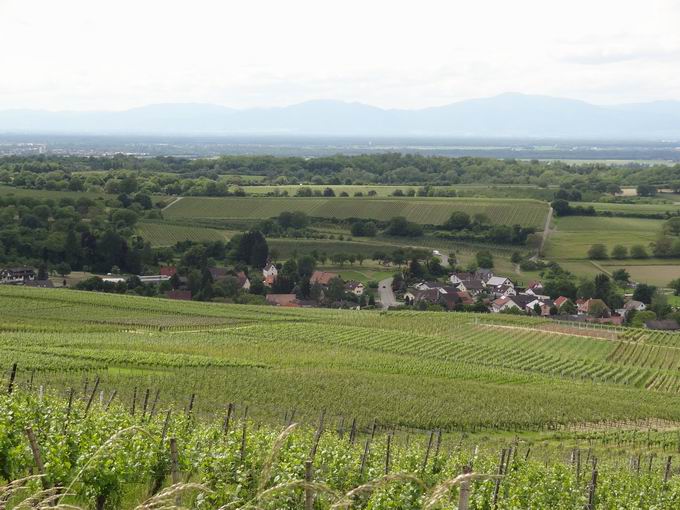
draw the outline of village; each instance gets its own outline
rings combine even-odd
[[[530,281],[524,286],[517,285],[510,277],[499,275],[488,269],[450,272],[444,281],[417,280],[408,282],[391,278],[378,284],[372,282],[367,285],[359,281],[342,279],[341,275],[331,271],[315,270],[310,274],[308,298],[301,298],[298,287],[283,293],[274,291],[283,265],[268,261],[259,274],[253,270],[249,276],[246,272],[217,267],[207,267],[210,279],[216,285],[225,285],[233,288],[236,294],[249,295],[254,292],[264,300],[254,303],[280,307],[309,307],[402,309],[457,312],[466,311],[533,316],[564,321],[617,326],[623,326],[631,315],[648,309],[646,304],[627,295],[622,307],[613,310],[601,299],[594,298],[573,300],[565,296],[550,298],[539,280]],[[128,293],[134,286],[156,289],[158,296],[176,300],[193,300],[188,277],[179,275],[176,266],[161,266],[157,275],[128,276],[109,274],[90,278],[89,282],[96,280],[99,287],[90,284],[89,290],[109,291],[113,288]],[[11,268],[0,268],[0,284],[18,285],[46,288],[56,287],[53,279],[28,267]],[[648,329],[672,331],[680,330],[680,325],[674,320],[647,320],[641,325]],[[61,286],[66,286],[65,279]]]

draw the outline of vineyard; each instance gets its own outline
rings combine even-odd
[[[356,421],[330,420],[322,411],[315,426],[298,425],[293,414],[284,416],[280,424],[263,424],[251,418],[246,407],[226,405],[218,419],[206,420],[195,417],[192,398],[185,407],[160,405],[156,394],[145,392],[124,403],[96,380],[89,386],[51,393],[30,383],[20,383],[13,372],[0,399],[0,495],[3,508],[64,509],[95,508],[99,510],[121,508],[150,509],[169,508],[294,510],[384,509],[425,510],[456,508],[460,510],[563,509],[671,509],[680,506],[677,433],[628,431],[555,434],[534,440],[515,438],[481,440],[435,430],[418,436],[381,426],[377,421],[361,427]]]
[[[139,234],[144,240],[150,242],[153,247],[159,246],[163,247],[172,246],[179,242],[186,241],[200,242],[209,241],[227,241],[233,233],[228,231],[214,229],[194,226],[177,225],[169,223],[151,222],[140,222],[136,227]]]
[[[492,223],[510,225],[515,224],[538,227],[542,226],[548,211],[547,203],[533,200],[454,198],[441,199],[429,198],[324,198],[239,197],[221,198],[187,197],[170,205],[164,212],[164,216],[169,219],[194,218],[223,219],[262,219],[274,217],[284,211],[301,211],[313,217],[334,218],[348,218],[352,217],[369,218],[386,221],[393,217],[402,216],[413,222],[425,224],[443,224],[454,211],[464,211],[471,215],[480,214],[486,215]]]
[[[680,410],[675,404],[680,390],[678,337],[670,334],[576,329],[526,317],[410,312],[388,312],[298,309],[199,303],[60,290],[48,290],[2,287],[0,293],[4,319],[0,331],[0,354],[8,366],[16,361],[37,385],[63,390],[96,378],[128,400],[141,389],[161,389],[161,403],[184,402],[192,392],[196,397],[196,412],[210,416],[221,409],[226,399],[250,407],[253,416],[272,421],[295,409],[299,419],[309,422],[324,408],[331,416],[353,418],[364,424],[375,418],[393,427],[473,432],[482,430],[543,431],[569,427],[575,424],[648,419],[680,420]]]
[[[679,336],[641,330],[592,329],[525,317],[458,313],[386,312],[283,308],[189,302],[64,290],[1,286],[0,295],[3,319],[0,329],[0,352],[5,366],[0,403],[0,499],[7,508],[122,508],[347,509],[552,509],[677,508],[680,504],[680,410],[678,404],[680,360]]]

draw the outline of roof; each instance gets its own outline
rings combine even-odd
[[[484,285],[483,281],[479,279],[473,279],[471,280],[465,280],[462,282],[466,289],[481,290],[485,288]]]
[[[236,277],[238,281],[240,287],[243,287],[249,280],[246,274],[242,271],[241,271],[236,274]]]
[[[668,330],[672,331],[676,330],[680,330],[680,325],[676,320],[670,319],[664,320],[651,320],[646,322],[645,325],[648,329],[659,330]]]
[[[560,308],[562,305],[568,301],[570,299],[564,296],[559,296],[555,301],[554,303],[557,308]]]
[[[187,290],[173,290],[165,292],[165,297],[169,299],[182,300],[192,300],[192,295],[191,291]]]
[[[161,266],[159,270],[159,274],[163,276],[168,276],[172,277],[176,274],[177,270],[175,266]]]
[[[508,297],[504,296],[501,297],[491,302],[493,305],[499,308],[504,306],[509,303],[511,303],[518,304]]]
[[[500,276],[492,276],[486,281],[487,285],[495,287],[498,286],[505,284],[506,280],[510,280],[506,277]]]
[[[439,298],[440,294],[439,289],[429,289],[425,290],[415,290],[412,292],[414,296],[414,301],[416,302],[425,301],[433,303],[437,302]]]
[[[336,273],[321,271],[314,271],[309,279],[311,284],[317,283],[323,285],[327,285],[335,278],[339,278],[339,275]]]
[[[267,294],[266,298],[266,302],[271,305],[278,306],[297,306],[297,298],[295,294]]]
[[[511,300],[521,308],[523,309],[530,303],[537,300],[535,296],[526,295],[522,294],[519,294],[515,296],[510,296],[506,298]]]
[[[533,280],[528,283],[527,288],[533,289],[536,288],[542,288],[543,286],[543,285],[540,281],[534,280]]]
[[[626,302],[623,307],[626,310],[631,310],[636,309],[642,306],[646,305],[640,301],[635,300],[631,300],[627,302]]]
[[[262,270],[267,272],[272,270],[277,270],[275,265],[273,263],[269,262],[268,262]]]
[[[216,280],[224,278],[227,276],[227,268],[211,267],[208,270],[213,280]]]
[[[33,273],[35,269],[28,267],[15,267],[13,268],[2,268],[1,267],[0,272],[23,273]]]

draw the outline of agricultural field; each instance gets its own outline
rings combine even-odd
[[[187,197],[170,205],[164,212],[165,219],[203,218],[214,219],[262,219],[274,217],[284,211],[301,211],[313,217],[336,218],[348,218],[353,217],[370,218],[384,221],[396,216],[404,216],[411,221],[423,224],[440,224],[447,220],[451,213],[458,210],[473,214],[484,214],[494,223],[507,225],[518,224],[525,226],[542,227],[548,211],[547,203],[531,200],[446,198],[362,198],[344,197],[324,198],[237,197],[223,198]]]
[[[166,222],[157,222],[143,221],[136,225],[137,232],[154,247],[163,247],[172,246],[181,241],[192,241],[196,242],[221,240],[226,241],[231,238],[234,232],[209,228],[182,225],[178,225]]]
[[[374,419],[389,426],[422,429],[440,428],[449,431],[536,431],[615,419],[636,420],[652,418],[680,421],[680,411],[674,403],[680,391],[680,353],[677,336],[637,331],[635,338],[613,330],[571,328],[525,317],[409,312],[388,312],[299,309],[198,303],[53,289],[49,290],[2,287],[0,293],[5,318],[0,331],[0,354],[8,365],[17,361],[25,378],[60,391],[100,378],[101,388],[128,403],[137,391],[161,389],[161,403],[184,402],[195,393],[194,412],[207,416],[222,412],[227,401],[249,406],[251,415],[265,421],[277,420],[294,409],[299,419],[313,421],[323,408],[334,419],[353,417],[364,425]]]
[[[591,202],[583,202],[578,204],[585,207],[592,206],[598,211],[609,211],[618,213],[639,214],[664,214],[667,212],[677,212],[680,208],[680,202],[674,200],[674,195],[668,195],[673,198],[670,201],[662,198],[650,199],[655,203],[625,203]]]
[[[604,244],[609,250],[618,244],[628,247],[639,244],[646,247],[658,237],[662,229],[663,220],[632,218],[588,216],[568,216],[554,219],[555,230],[551,233],[546,249],[546,257],[557,260],[568,259],[586,259],[589,247],[597,243]]]

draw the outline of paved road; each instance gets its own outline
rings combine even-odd
[[[390,277],[379,282],[378,293],[379,291],[379,299],[383,309],[387,309],[391,306],[397,306],[398,303],[392,290],[392,282],[394,278]]]

